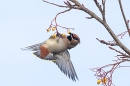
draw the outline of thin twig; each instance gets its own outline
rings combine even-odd
[[[109,43],[103,40],[98,40],[100,39],[96,38],[98,41],[104,44],[112,46],[119,46],[115,43]]]
[[[95,0],[94,1],[97,7],[102,15],[102,18],[104,22],[106,22],[105,15],[105,4],[106,0],[102,0],[103,9],[102,6],[97,2],[99,1]]]
[[[109,46],[110,49],[115,51],[119,53],[123,56],[128,57],[126,58],[130,58],[130,56],[125,54],[122,52],[118,50],[116,50],[116,49]]]
[[[106,0],[102,0],[103,9],[102,13],[103,21],[105,21],[106,23],[105,12],[105,4]]]
[[[121,0],[118,0],[120,7],[121,11],[125,24],[128,31],[129,37],[130,35],[129,26],[124,13],[122,5]]]
[[[64,6],[53,3],[49,2],[45,0],[42,0],[45,2],[49,4],[51,4],[59,7],[70,8],[68,6]]]
[[[112,77],[113,73],[115,70],[115,69],[119,68],[121,63],[126,62],[122,60],[120,61],[116,60],[118,61],[115,63],[106,65],[99,68],[94,68],[89,70],[93,70],[91,71],[96,72],[95,74],[96,78],[101,80],[105,78],[107,78],[107,80],[104,84],[103,82],[103,86],[110,86],[114,85],[115,86],[112,82]],[[103,69],[111,66],[112,67],[111,70],[107,71],[106,71]]]
[[[58,13],[52,21],[51,21],[51,25],[49,26],[54,26],[52,23],[53,23],[53,20],[54,21],[56,25],[55,26],[56,30],[58,34],[59,33],[57,27],[57,26],[68,29],[68,28],[60,26],[61,25],[58,25],[56,20],[58,15],[69,11],[72,9],[70,8],[68,9]]]
[[[57,25],[56,19],[58,15],[69,11],[72,9],[70,8],[68,9],[58,13],[55,17],[51,22],[51,25],[54,20],[56,25]]]
[[[99,4],[97,0],[94,0],[95,3],[102,15],[102,8],[100,4]]]
[[[88,19],[92,19],[94,17],[90,16],[92,17],[85,17]]]
[[[58,25],[56,26],[66,29],[70,29],[74,30],[74,28],[69,28]]]

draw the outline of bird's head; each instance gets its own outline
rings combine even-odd
[[[70,41],[72,45],[78,45],[76,44],[80,43],[80,39],[78,35],[74,33],[68,33],[71,34],[67,37],[69,41]]]

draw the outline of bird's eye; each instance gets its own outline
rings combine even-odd
[[[77,37],[76,38],[74,34],[72,34],[73,39],[75,40],[79,40]]]
[[[73,39],[78,41],[80,44],[80,39],[79,38],[76,34],[72,34]]]
[[[74,40],[80,40],[77,38],[73,37]]]

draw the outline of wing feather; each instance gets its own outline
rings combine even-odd
[[[78,81],[78,78],[72,63],[70,59],[70,55],[67,49],[66,51],[65,51],[62,53],[58,54],[54,54],[54,56],[56,60],[55,62],[58,67],[59,67],[61,71],[71,79],[74,81],[76,81],[76,78]]]

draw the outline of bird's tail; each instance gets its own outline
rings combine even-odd
[[[40,47],[42,44],[43,43],[40,43],[36,44],[23,48],[20,49],[22,50],[35,51],[33,54],[38,57],[40,58]]]
[[[32,45],[24,48],[20,48],[23,50],[36,51],[32,53],[34,54],[34,55],[42,59],[47,60],[51,60],[49,61],[54,60],[55,60],[55,59],[51,53],[50,53],[44,58],[41,57],[40,45],[41,47],[42,43],[41,43],[37,43],[39,44]]]
[[[42,43],[38,43],[38,44],[33,45],[23,48],[20,49],[24,50],[35,51],[39,51],[39,47],[40,47]]]
[[[33,53],[34,55],[40,58],[40,51],[37,51]]]

